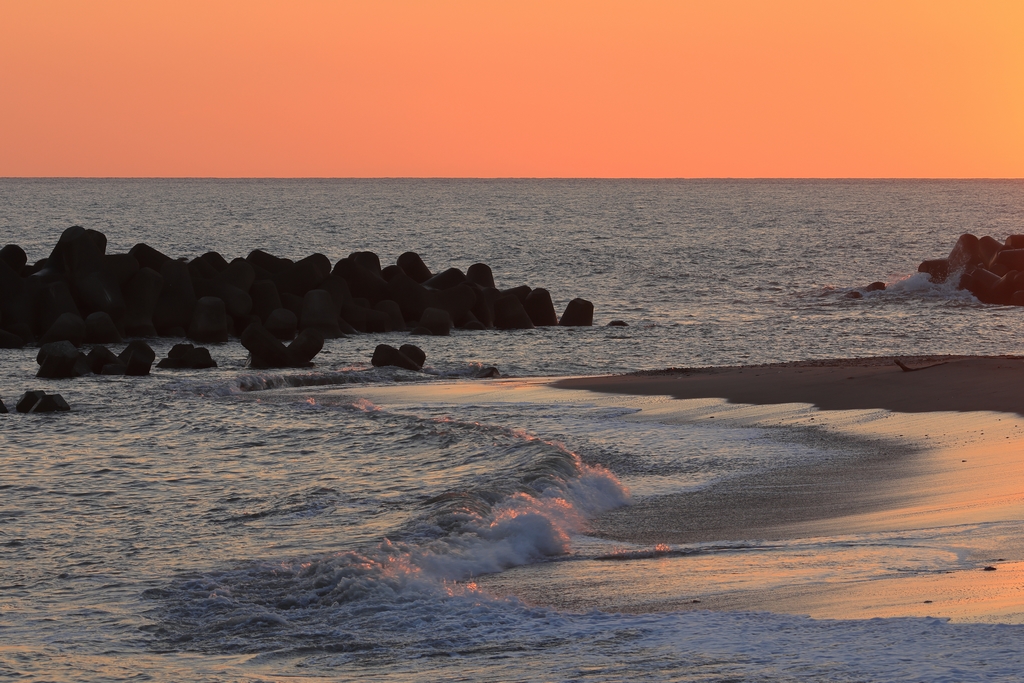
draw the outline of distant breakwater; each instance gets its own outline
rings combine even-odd
[[[1024,306],[1024,235],[1017,234],[1008,236],[1003,243],[988,235],[980,238],[968,233],[960,236],[946,258],[926,260],[920,264],[918,270],[928,274],[933,282],[943,282],[952,277],[958,277],[957,288],[970,291],[981,303]]]
[[[465,272],[453,267],[434,273],[415,252],[404,252],[394,264],[382,267],[378,255],[368,251],[355,252],[333,264],[320,252],[293,262],[258,249],[230,261],[214,250],[189,260],[172,258],[146,243],[138,243],[126,254],[106,254],[107,238],[100,232],[74,225],[64,231],[48,257],[30,264],[24,249],[11,243],[0,250],[0,348],[68,341],[76,345],[116,343],[127,337],[186,337],[201,343],[225,342],[257,324],[261,333],[288,342],[307,330],[328,339],[350,334],[407,331],[417,334],[447,335],[452,330],[508,330],[550,326],[592,326],[594,305],[584,298],[572,298],[559,317],[548,289],[523,285],[498,289],[489,265],[474,263]]]

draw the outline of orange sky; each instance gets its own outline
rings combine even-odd
[[[214,2],[0,0],[0,176],[203,176],[940,177],[1024,177],[1024,1],[708,0],[701,2],[476,0],[447,2],[371,0],[360,2],[238,0]]]

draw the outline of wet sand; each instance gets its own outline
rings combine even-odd
[[[908,373],[889,359],[819,361],[755,367],[674,370],[613,377],[572,378],[553,383],[559,388],[628,395],[667,395],[679,400],[677,417],[669,407],[648,418],[679,423],[715,418],[721,423],[752,423],[743,413],[754,413],[762,425],[786,411],[786,404],[813,404],[817,429],[867,439],[834,461],[781,468],[724,481],[693,492],[645,499],[594,520],[594,536],[642,546],[749,541],[753,550],[647,559],[641,567],[595,567],[589,580],[561,586],[557,568],[540,569],[530,578],[510,574],[482,584],[500,592],[502,582],[513,581],[525,599],[555,605],[635,611],[670,609],[764,610],[805,614],[822,618],[864,618],[898,616],[942,616],[961,621],[1024,622],[1024,417],[1024,361],[1020,358],[920,357],[900,359],[909,368],[926,368]],[[914,567],[913,550],[901,550],[882,562],[868,552],[875,534],[887,535],[878,543],[898,548],[902,537],[929,536],[926,546],[957,555],[954,571],[892,570],[902,562]],[[843,426],[845,411],[891,410],[852,429]],[[729,403],[706,403],[702,412],[692,409],[701,399],[724,398]],[[776,542],[768,561],[757,550]],[[808,553],[802,541],[830,550]],[[637,591],[637,571],[645,578]]]
[[[882,409],[907,413],[942,411],[989,411],[1012,412],[1024,416],[1024,357],[915,356],[897,359],[913,371],[903,371],[891,357],[841,360],[805,361],[782,364],[717,368],[674,369],[617,376],[573,378],[556,381],[553,387],[635,395],[669,395],[677,399],[720,398],[739,404],[809,403],[823,410]]]
[[[634,612],[687,610],[769,611],[838,619],[934,615],[960,621],[1024,623],[1024,393],[1024,360],[1018,358],[902,357],[908,367],[938,366],[906,373],[888,359],[862,359],[551,380],[517,379],[360,389],[360,394],[383,403],[565,402],[641,408],[626,420],[779,429],[782,440],[803,439],[828,456],[817,461],[726,479],[692,492],[635,499],[633,504],[593,519],[590,540],[577,540],[571,559],[525,566],[475,579],[479,587],[494,595],[513,595],[529,603],[565,609]]]

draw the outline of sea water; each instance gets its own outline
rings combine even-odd
[[[405,250],[417,251],[434,271],[488,262],[499,286],[547,287],[559,309],[577,295],[595,303],[595,327],[416,337],[428,356],[424,374],[369,366],[374,345],[407,341],[402,333],[330,339],[311,370],[250,370],[238,341],[210,347],[217,369],[55,381],[35,379],[35,349],[0,351],[0,396],[9,406],[27,389],[58,391],[74,408],[67,415],[0,415],[0,676],[23,680],[433,680],[618,680],[639,675],[656,680],[1015,680],[1024,664],[1021,627],[911,619],[830,621],[778,614],[693,612],[653,605],[639,613],[540,605],[526,596],[488,591],[477,580],[546,563],[585,582],[584,564],[609,552],[634,552],[637,583],[642,585],[648,548],[623,548],[588,534],[588,520],[609,510],[770,467],[837,456],[834,447],[758,427],[680,425],[634,420],[641,403],[625,401],[449,400],[429,389],[474,382],[478,369],[493,366],[506,378],[534,378],[837,357],[916,354],[1016,354],[1024,352],[1024,310],[979,304],[971,295],[915,272],[920,260],[944,256],[962,231],[1004,237],[1024,230],[1024,182],[1009,181],[0,180],[0,242],[21,244],[33,261],[46,257],[63,229],[76,223],[106,233],[109,254],[145,242],[172,256],[191,258],[213,249],[230,259],[258,248],[294,259],[319,251],[334,260],[368,249],[390,264]],[[960,560],[939,548],[919,560],[930,570],[955,567]],[[382,401],[380,388],[416,386],[417,400]],[[159,358],[179,339],[151,340]],[[887,283],[885,291],[862,292],[873,280]]]

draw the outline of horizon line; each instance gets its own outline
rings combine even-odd
[[[0,176],[0,181],[7,180],[468,180],[490,181],[507,180],[600,180],[617,181],[625,180],[642,181],[709,181],[713,180],[744,181],[798,180],[807,181],[819,180],[824,181],[948,181],[1015,181],[1024,180],[1024,176],[805,176]]]

